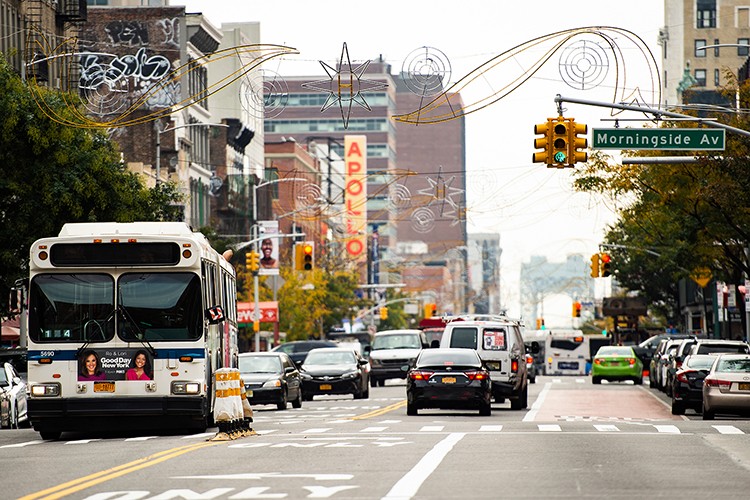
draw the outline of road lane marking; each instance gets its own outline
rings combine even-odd
[[[375,426],[371,427],[367,427],[361,430],[360,432],[380,432],[384,431],[389,427],[383,426]]]
[[[654,394],[651,390],[647,389],[641,385],[637,385],[636,388],[648,394],[660,403],[671,411],[671,403],[668,403],[659,398],[656,394]],[[686,421],[690,420],[686,415],[680,416],[682,420]]]
[[[662,433],[679,434],[681,433],[680,429],[673,425],[654,425],[654,426],[658,432]]]
[[[731,425],[712,425],[712,427],[716,429],[719,433],[724,434],[744,434],[744,432],[736,427]]]
[[[360,420],[364,419],[371,418],[383,415],[389,412],[406,406],[407,401],[403,399],[398,402],[380,409],[376,410],[357,416],[350,418],[353,420]]]
[[[443,430],[445,426],[439,425],[435,425],[437,426],[423,426],[420,430],[420,432],[439,432]]]
[[[143,436],[139,437],[129,438],[125,439],[126,442],[141,441],[145,441],[153,439],[157,439],[158,436]]]
[[[98,438],[96,439],[86,439],[70,441],[66,442],[65,445],[76,445],[87,444],[98,441],[102,440]]]
[[[218,444],[218,442],[201,442],[167,450],[121,465],[66,482],[22,497],[17,500],[34,500],[39,499],[52,500],[61,498],[113,479],[123,476],[132,472],[152,466],[192,451]]]
[[[411,498],[416,495],[423,482],[430,476],[442,461],[453,448],[465,435],[465,433],[452,433],[438,443],[426,454],[422,458],[409,472],[400,479],[381,500],[406,500]]]
[[[309,434],[318,433],[323,433],[327,432],[331,430],[331,428],[312,428],[301,432],[304,434],[311,433]]]
[[[538,424],[538,430],[542,432],[561,432],[562,429],[561,429],[560,425],[554,424]]]
[[[619,432],[620,430],[617,426],[613,425],[599,425],[595,424],[594,427],[600,432]]]
[[[40,440],[37,440],[33,441],[25,442],[13,444],[0,446],[0,449],[7,448],[19,448],[38,444],[42,444],[46,441]]]
[[[550,383],[545,383],[544,387],[537,397],[530,410],[527,412],[522,421],[525,422],[533,422],[539,410],[543,404],[546,397],[551,387]]]
[[[502,431],[503,426],[501,425],[483,425],[479,428],[479,432],[498,432]]]
[[[206,432],[208,433],[203,433],[195,434],[184,436],[180,439],[193,439],[206,438],[210,437],[215,436],[216,433]]]

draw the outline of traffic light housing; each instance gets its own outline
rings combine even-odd
[[[568,155],[568,164],[571,166],[578,162],[587,162],[588,156],[586,152],[580,150],[586,149],[588,145],[588,141],[586,136],[588,128],[586,124],[575,123],[574,119],[570,117],[568,130],[569,136],[568,144],[569,148]],[[583,134],[583,138],[579,136]]]
[[[379,313],[381,321],[382,320],[387,320],[388,318],[388,308],[386,307],[380,307]]]
[[[254,274],[257,274],[259,267],[259,253],[252,250],[246,253],[246,268]]]
[[[601,277],[609,277],[611,274],[611,262],[612,260],[610,255],[602,252],[601,257]]]
[[[573,317],[581,317],[581,312],[582,306],[580,302],[576,301],[574,302],[573,303]]]
[[[596,278],[600,277],[600,254],[596,253],[591,256],[591,262],[590,266],[591,270],[590,275],[592,278]]]
[[[544,320],[543,318],[537,318],[536,320],[537,330],[541,330],[545,329],[545,325]]]
[[[428,319],[433,317],[437,315],[437,307],[435,303],[426,303],[424,306],[424,318]]]
[[[302,271],[312,271],[314,268],[314,242],[310,241],[306,241],[301,244],[302,262]]]
[[[532,161],[535,163],[544,163],[550,166],[553,162],[552,157],[552,132],[554,120],[553,118],[548,118],[546,123],[534,125],[534,134],[540,134],[543,136],[535,139],[534,144],[535,149],[540,149],[543,151],[538,151],[533,153]]]
[[[558,168],[563,168],[570,163],[569,160],[569,138],[570,122],[561,116],[557,120],[553,122],[552,131],[551,166]]]

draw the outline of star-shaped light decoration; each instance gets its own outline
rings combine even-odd
[[[459,208],[459,203],[453,198],[465,192],[463,189],[451,187],[452,182],[455,180],[455,175],[447,180],[442,177],[442,165],[439,169],[437,179],[428,177],[427,180],[431,187],[418,191],[418,193],[432,198],[427,205],[430,206],[441,202],[440,216],[444,215],[445,204],[447,203],[452,209],[457,211]]]
[[[319,61],[328,75],[329,79],[303,83],[301,87],[329,93],[328,97],[322,107],[321,113],[338,102],[345,130],[347,130],[353,102],[371,112],[371,109],[361,92],[371,92],[387,88],[387,83],[364,79],[361,78],[369,65],[369,60],[352,69],[347,46],[344,42],[339,63],[339,69],[335,69],[323,61]]]

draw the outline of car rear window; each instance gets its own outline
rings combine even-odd
[[[582,336],[580,339],[576,338],[566,339],[554,339],[550,341],[550,347],[558,349],[572,351],[577,349],[583,342]]]
[[[728,353],[748,353],[748,346],[741,344],[702,344],[698,346],[696,354]]]
[[[421,355],[418,364],[419,366],[432,365],[446,366],[450,365],[481,366],[481,361],[474,350],[463,350],[447,354],[444,351],[424,350]]]
[[[473,327],[458,327],[453,329],[450,339],[450,347],[461,348],[476,349],[477,345],[477,328]]]

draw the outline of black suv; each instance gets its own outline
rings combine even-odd
[[[316,348],[327,347],[340,347],[336,342],[325,340],[305,340],[303,341],[293,341],[284,343],[272,349],[272,351],[286,353],[292,360],[298,368],[299,368],[304,361],[309,351]]]

